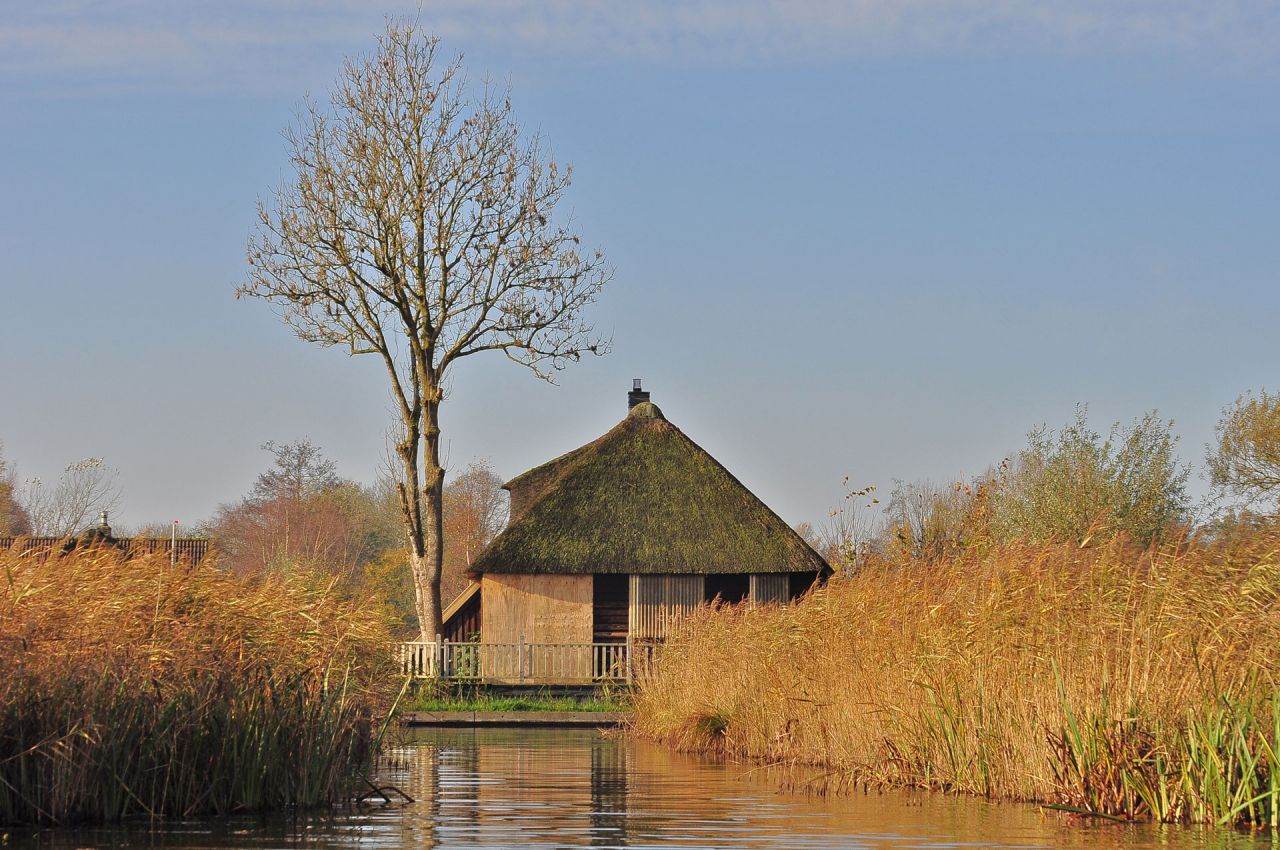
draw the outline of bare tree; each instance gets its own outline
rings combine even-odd
[[[339,485],[341,481],[337,475],[335,463],[324,456],[320,447],[314,445],[309,438],[305,437],[288,443],[266,442],[260,448],[272,454],[274,461],[272,467],[260,474],[256,480],[249,499],[263,501],[282,498],[298,500],[324,492]]]
[[[507,521],[509,502],[508,494],[502,488],[502,481],[484,459],[471,463],[445,484],[443,516],[446,542],[442,575],[442,601],[447,601],[466,587],[471,563],[488,544],[501,532]]]
[[[440,460],[440,412],[447,371],[458,359],[484,351],[498,351],[544,378],[586,352],[603,352],[582,314],[607,282],[610,272],[601,252],[581,253],[579,237],[553,213],[570,181],[570,172],[545,156],[537,138],[522,139],[507,93],[470,95],[457,60],[440,67],[437,41],[410,24],[389,23],[373,56],[348,61],[337,79],[328,111],[308,102],[287,135],[295,178],[276,192],[273,205],[259,203],[259,225],[248,246],[249,276],[237,294],[268,299],[282,308],[285,321],[306,341],[381,358],[397,415],[397,491],[406,534],[423,635],[441,631],[440,579],[443,560],[443,467]]]
[[[33,534],[40,536],[67,536],[82,530],[97,512],[114,510],[120,496],[116,470],[106,465],[101,458],[91,457],[68,465],[56,483],[52,485],[37,478],[30,479],[24,483],[21,500],[29,518]]]
[[[959,481],[943,486],[928,480],[909,482],[897,480],[886,508],[885,549],[906,557],[928,560],[937,560],[956,557],[967,548],[985,536],[985,523],[990,491],[988,478],[979,478],[970,483]]]
[[[880,500],[875,495],[877,489],[873,484],[857,489],[851,488],[848,475],[842,480],[846,492],[840,505],[830,510],[827,517],[817,535],[821,543],[818,551],[839,574],[852,574],[864,562],[871,549],[881,523],[878,516]]]
[[[820,551],[823,545],[823,541],[821,536],[811,523],[807,521],[800,521],[792,526],[792,530],[812,548],[816,551]]]

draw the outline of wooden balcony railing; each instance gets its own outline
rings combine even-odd
[[[652,644],[616,643],[488,643],[432,641],[428,642],[407,642],[399,645],[399,662],[403,674],[417,678],[498,683],[561,684],[611,682],[628,682],[647,671],[653,663],[657,647]]]

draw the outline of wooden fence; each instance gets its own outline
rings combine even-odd
[[[489,643],[432,641],[428,642],[407,642],[399,645],[399,661],[403,675],[414,677],[466,682],[512,684],[584,684],[606,682],[628,682],[647,671],[654,661],[657,646],[653,644],[619,643],[570,644],[566,643]]]
[[[130,537],[126,538],[114,538],[111,545],[131,555],[169,554],[174,560],[198,566],[208,554],[210,541],[205,538],[177,538],[176,543],[176,557],[174,553],[174,541],[169,538]],[[69,539],[64,537],[24,537],[0,536],[0,550],[16,549],[20,554],[42,560],[62,551]]]

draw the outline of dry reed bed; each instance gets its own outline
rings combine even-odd
[[[1048,803],[1103,815],[1172,821],[1276,823],[1280,789],[1275,748],[1280,737],[1280,704],[1276,700],[1280,655],[1280,534],[1270,530],[1215,547],[1193,544],[1139,552],[1121,542],[1096,547],[1012,545],[940,564],[880,565],[830,585],[792,606],[704,613],[691,619],[636,696],[636,729],[679,746],[784,764],[824,765],[838,784],[905,785]]]
[[[316,580],[271,578],[254,580],[229,575],[211,565],[170,567],[166,556],[124,559],[113,549],[96,549],[43,560],[0,552],[0,823],[55,823],[114,820],[134,815],[185,816],[319,804],[340,798],[352,776],[366,765],[388,685],[394,686],[385,620],[374,607],[355,605]]]

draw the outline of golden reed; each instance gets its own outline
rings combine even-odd
[[[839,784],[919,787],[1045,803],[1072,811],[1129,819],[1276,825],[1280,800],[1280,773],[1274,755],[1280,736],[1277,676],[1280,666],[1280,531],[1250,531],[1213,544],[1194,540],[1142,551],[1119,540],[1085,549],[1074,545],[1005,545],[942,563],[874,564],[787,607],[734,608],[702,613],[688,620],[636,695],[636,731],[678,746],[780,764],[822,766]]]
[[[126,559],[113,549],[101,548],[41,559],[0,552],[0,823],[56,823],[115,820],[131,816],[186,816],[320,804],[340,798],[370,758],[379,716],[394,685],[386,623],[377,606],[356,604],[316,578],[242,578],[211,565],[171,567],[166,556]]]

